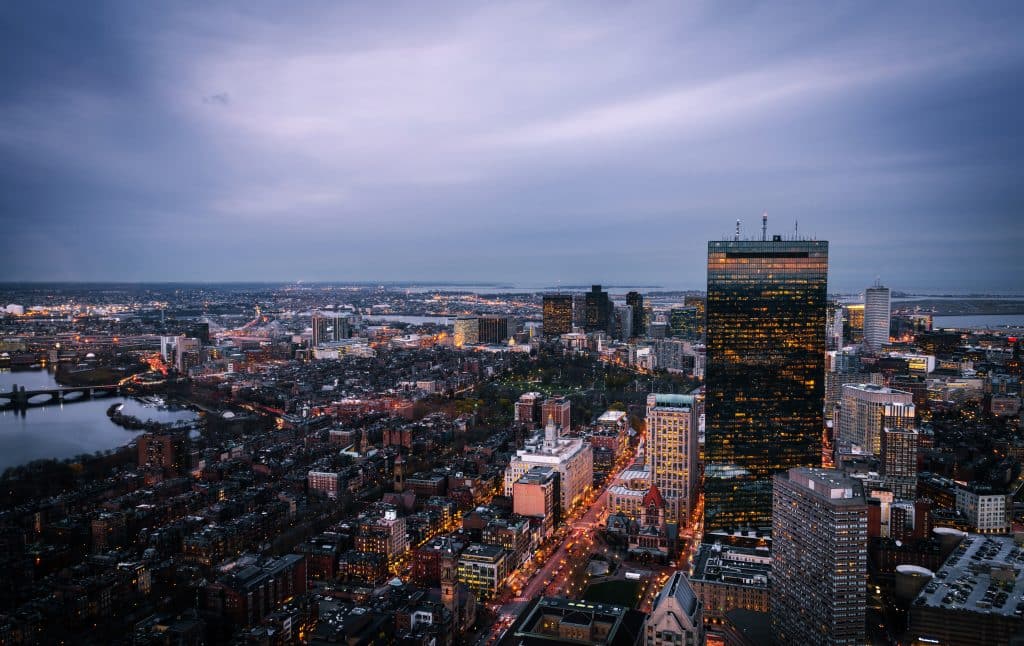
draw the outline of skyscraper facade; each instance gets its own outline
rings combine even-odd
[[[555,336],[572,332],[573,316],[573,296],[569,294],[548,294],[543,296],[543,331],[546,336]]]
[[[796,468],[774,477],[772,528],[773,539],[772,578],[770,600],[772,628],[778,643],[822,646],[859,645],[866,643],[865,622],[866,618],[868,514],[860,483],[836,470],[816,468]]]
[[[633,324],[634,320],[633,316],[634,312],[632,307],[628,305],[614,307],[614,337],[622,340],[626,340],[634,336]]]
[[[499,344],[507,342],[510,337],[510,332],[513,331],[508,317],[492,315],[479,316],[478,327],[478,340],[480,343]]]
[[[312,316],[312,342],[313,346],[339,341],[351,337],[351,320],[349,316],[333,313],[315,312]]]
[[[585,330],[590,331],[597,331],[610,332],[613,321],[613,315],[612,302],[607,292],[602,290],[600,285],[593,285],[591,291],[585,294]]]
[[[692,295],[684,297],[684,305],[687,307],[694,307],[697,311],[697,336],[703,337],[706,330],[706,297]]]
[[[881,432],[884,424],[895,428],[908,428],[914,426],[915,412],[912,393],[875,384],[845,384],[842,388],[838,435],[839,446],[844,449],[854,446],[878,456],[881,450]]]
[[[865,290],[865,300],[863,326],[863,338],[866,345],[874,351],[878,351],[889,342],[891,314],[891,300],[889,288],[877,284]]]
[[[480,326],[479,319],[474,316],[459,316],[454,323],[454,343],[456,347],[462,347],[466,345],[473,345],[480,342],[479,336]]]
[[[632,308],[632,336],[643,336],[646,332],[645,328],[644,313],[644,301],[643,296],[638,292],[632,291],[627,293],[626,298],[626,304]]]
[[[827,241],[785,240],[776,235],[772,241],[710,241],[708,249],[705,482],[705,531],[770,526],[772,473],[796,467],[820,465],[823,428],[828,247]]]
[[[652,483],[659,491],[666,504],[665,522],[685,525],[689,514],[694,505],[694,495],[698,478],[698,414],[693,395],[663,394],[649,394],[647,400],[646,422],[647,434],[647,448],[652,475]]]
[[[917,458],[919,439],[918,431],[913,428],[884,428],[881,434],[881,449],[880,470],[884,482],[898,499],[912,500],[916,497],[917,475]]]

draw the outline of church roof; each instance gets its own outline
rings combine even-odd
[[[658,508],[664,508],[665,504],[664,500],[659,491],[656,485],[652,483],[651,487],[648,490],[643,499],[643,506],[647,507],[653,504]]]

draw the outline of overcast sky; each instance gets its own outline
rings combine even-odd
[[[830,240],[830,287],[848,291],[881,279],[895,289],[1024,291],[1024,3],[783,3],[611,2],[344,3],[241,2],[212,9],[208,2],[10,2],[0,16],[0,280],[495,280],[537,284],[605,282],[703,287],[707,240],[730,235],[740,218],[746,234],[759,235],[761,212],[768,210],[770,231]]]

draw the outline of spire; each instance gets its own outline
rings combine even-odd
[[[549,413],[548,419],[545,428],[545,446],[552,447],[557,444],[558,436],[558,428],[554,420],[553,415]]]

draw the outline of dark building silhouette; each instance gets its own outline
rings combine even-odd
[[[710,241],[708,249],[705,486],[705,530],[727,530],[742,527],[770,527],[772,474],[801,466],[820,466],[825,386],[825,337],[828,243],[824,241],[781,240],[777,235],[773,241]]]
[[[510,334],[510,327],[508,317],[500,316],[491,316],[485,315],[478,318],[478,339],[480,343],[493,344],[500,344],[508,341]]]
[[[587,332],[601,331],[610,333],[614,321],[613,316],[613,305],[608,293],[602,290],[600,285],[593,285],[591,291],[585,294],[585,328]]]
[[[543,297],[543,331],[546,336],[553,336],[570,333],[572,329],[573,317],[573,296],[569,294],[548,294]]]
[[[645,319],[644,314],[644,300],[642,295],[636,291],[627,292],[626,299],[626,304],[632,308],[632,335],[637,337],[642,336],[646,333]]]
[[[686,296],[683,304],[687,307],[692,307],[696,308],[697,322],[697,337],[703,337],[706,329],[706,298],[699,296]]]

